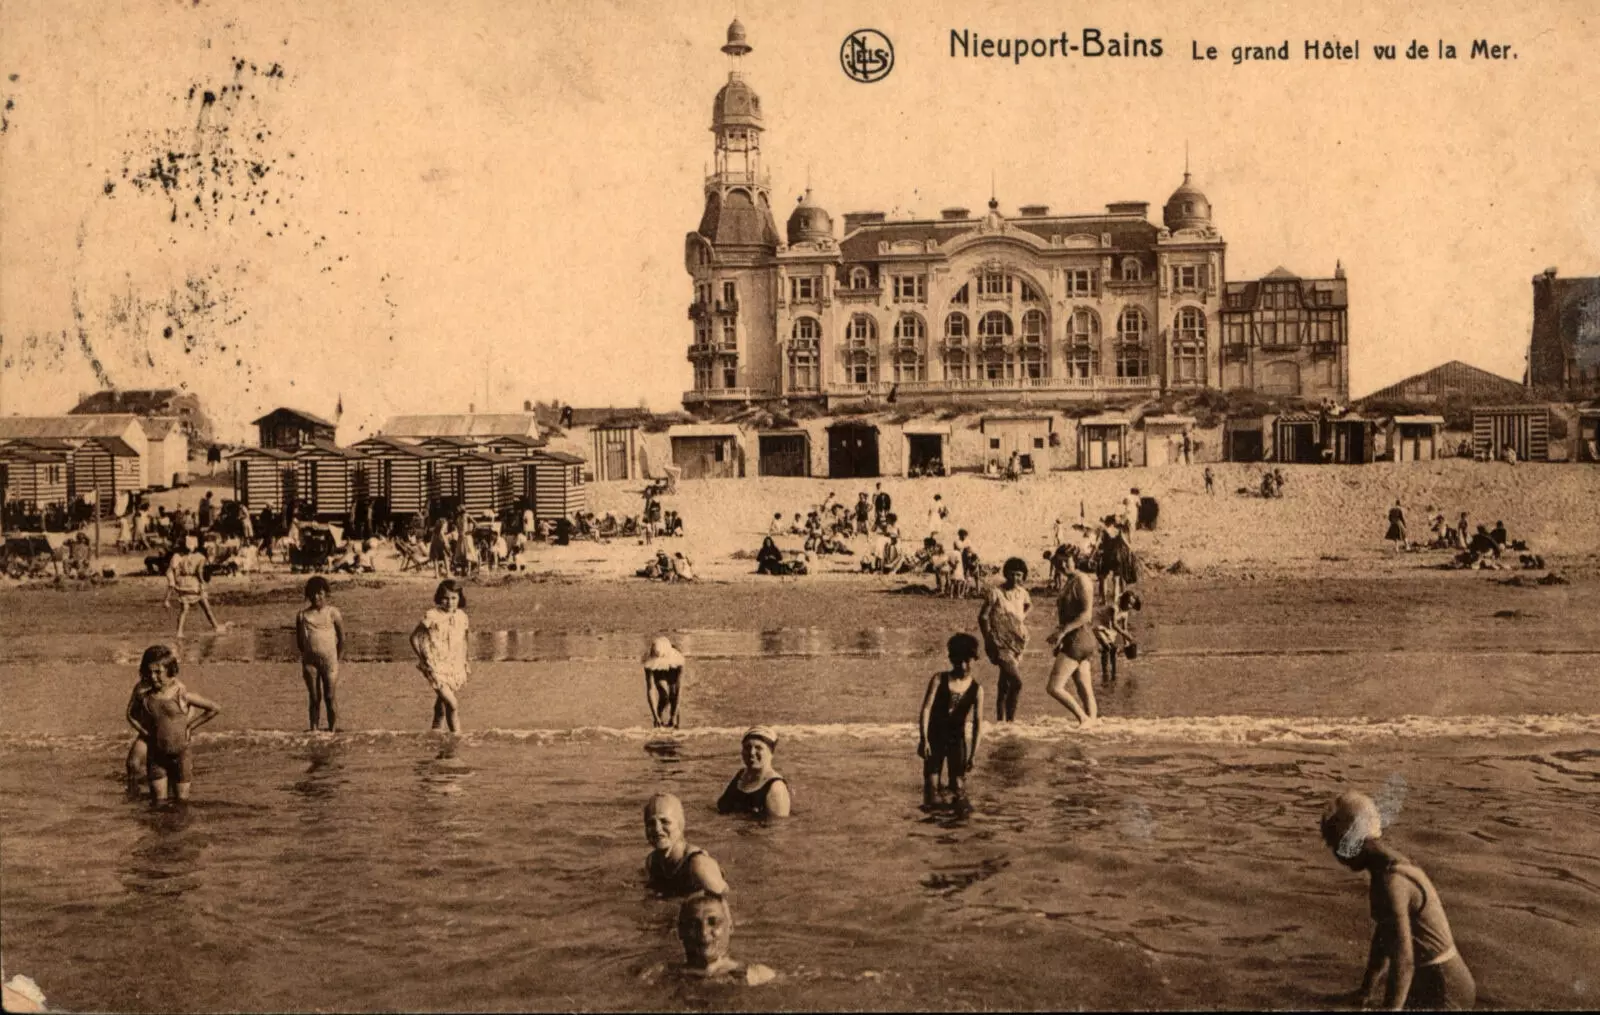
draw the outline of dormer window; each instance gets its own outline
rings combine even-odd
[[[863,267],[853,268],[850,274],[850,288],[854,290],[862,290],[869,289],[871,280],[869,271]]]
[[[1316,305],[1324,307],[1331,306],[1331,292],[1323,290],[1316,293],[1315,299]]]
[[[1186,201],[1183,206],[1184,214],[1189,215],[1194,214],[1195,206],[1192,201]]]
[[[894,275],[893,280],[893,298],[895,303],[920,303],[926,301],[926,275]]]
[[[1136,258],[1124,258],[1120,265],[1121,275],[1121,280],[1125,282],[1136,282],[1142,280],[1142,266]]]

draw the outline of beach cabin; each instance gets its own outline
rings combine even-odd
[[[189,436],[181,419],[174,417],[140,417],[139,422],[147,440],[142,482],[150,486],[164,486],[185,483],[189,480]],[[138,449],[134,449],[136,462]]]
[[[1109,414],[1101,414],[1081,419],[1078,424],[1076,466],[1081,470],[1122,467],[1128,464],[1128,443],[1127,438],[1130,422],[1126,417]]]
[[[951,440],[952,430],[950,424],[926,421],[911,421],[902,425],[903,454],[904,474],[910,476],[943,475],[948,474],[951,468]]]
[[[767,430],[758,434],[758,475],[765,476],[805,477],[811,475],[810,446],[810,435],[801,428]]]
[[[440,483],[436,468],[440,457],[437,452],[393,438],[376,436],[356,443],[351,448],[364,454],[374,469],[371,479],[373,497],[384,501],[384,511],[375,510],[375,521],[380,514],[392,517],[415,515],[426,518],[432,503],[440,496]]]
[[[353,518],[358,501],[366,501],[371,496],[371,461],[358,450],[340,447],[328,441],[316,439],[301,446],[294,456],[299,468],[301,495],[310,505],[313,517],[319,520]]]
[[[304,445],[319,441],[332,444],[335,440],[336,427],[334,423],[309,413],[289,408],[278,408],[250,423],[258,428],[258,446],[292,452]]]
[[[1273,457],[1275,462],[1286,463],[1316,464],[1322,461],[1320,438],[1319,415],[1307,412],[1288,412],[1277,416],[1273,424]]]
[[[1265,430],[1262,418],[1231,418],[1224,421],[1223,441],[1226,460],[1233,462],[1262,462],[1265,457]]]
[[[1436,415],[1400,415],[1392,418],[1387,428],[1387,439],[1391,459],[1396,462],[1417,461],[1430,461],[1439,457],[1439,436],[1446,423],[1444,417]]]
[[[438,468],[446,477],[444,482],[445,496],[457,498],[459,507],[475,515],[495,515],[514,504],[518,493],[515,473],[517,466],[526,464],[525,460],[512,458],[481,450],[471,450],[443,459]]]
[[[740,428],[733,425],[711,424],[683,424],[670,427],[668,433],[674,464],[679,467],[683,478],[738,478],[744,475],[742,451],[740,445]]]
[[[1325,442],[1324,448],[1331,453],[1330,461],[1335,464],[1367,464],[1374,461],[1376,421],[1352,414],[1326,419],[1326,429],[1322,435]]]
[[[102,437],[85,441],[70,458],[70,496],[95,500],[99,517],[113,517],[119,495],[136,493],[143,488],[139,454],[121,438]]]
[[[519,434],[507,434],[489,438],[483,446],[485,450],[512,459],[528,459],[538,450],[546,446],[546,442],[543,438],[531,437]]]
[[[1145,466],[1150,467],[1161,467],[1180,464],[1188,464],[1192,461],[1194,448],[1192,430],[1197,420],[1192,416],[1172,414],[1145,416],[1142,421],[1145,440]]]
[[[1591,463],[1600,462],[1600,408],[1578,410],[1578,423],[1574,453],[1571,457],[1574,461]]]
[[[1002,471],[1007,467],[1012,453],[1017,452],[1021,472],[1048,471],[1048,450],[1054,429],[1054,418],[1047,415],[989,417],[980,418],[979,430],[984,442],[984,469],[988,472]]]
[[[6,483],[5,500],[9,509],[41,513],[50,506],[65,508],[68,503],[68,455],[62,451],[30,447],[20,441],[0,445],[0,465],[4,466]]]
[[[136,453],[140,466],[140,488],[165,485],[173,477],[160,475],[149,467],[149,440],[142,420],[134,415],[118,414],[114,415],[73,415],[49,417],[0,416],[0,442],[35,440],[62,442],[73,451],[91,439],[106,437],[118,438]]]
[[[829,476],[835,478],[874,478],[880,476],[879,431],[876,426],[858,420],[844,420],[827,427]]]
[[[234,478],[235,499],[254,515],[268,506],[279,513],[298,498],[298,489],[295,458],[290,453],[273,448],[249,448],[231,455]]]
[[[594,478],[598,481],[626,480],[641,477],[639,458],[639,427],[632,423],[610,423],[596,426],[591,432],[591,440],[593,447]],[[761,475],[771,474],[790,475],[796,473],[769,473],[762,470]]]
[[[1524,406],[1481,407],[1472,409],[1473,452],[1479,459],[1500,460],[1511,450],[1519,461],[1548,461],[1549,423],[1550,409],[1546,406]]]
[[[583,478],[584,458],[561,451],[539,450],[529,460],[519,463],[523,471],[522,488],[516,492],[529,501],[538,520],[553,520],[563,517],[570,517],[587,508],[587,492]]]

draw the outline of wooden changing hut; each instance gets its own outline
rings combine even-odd
[[[433,501],[439,497],[440,484],[436,468],[440,456],[435,451],[393,437],[375,436],[356,443],[352,448],[361,452],[375,465],[372,488],[374,497],[383,499],[388,517],[415,515],[426,518]]]
[[[1104,414],[1085,418],[1079,421],[1077,429],[1077,466],[1081,470],[1122,467],[1128,465],[1127,438],[1130,422],[1126,417]]]
[[[458,498],[458,507],[476,515],[488,514],[493,515],[512,506],[516,498],[514,471],[522,461],[483,450],[473,450],[444,460],[441,465],[448,478],[444,484],[448,491],[446,495]]]
[[[1482,407],[1472,409],[1473,446],[1476,458],[1496,460],[1503,458],[1508,450],[1514,452],[1517,459],[1524,461],[1548,461],[1549,421],[1549,407],[1524,405]]]
[[[587,492],[583,478],[584,459],[579,456],[555,450],[538,450],[522,465],[523,477],[522,496],[529,501],[538,520],[553,520],[563,517],[570,517],[587,508]]]
[[[298,497],[296,461],[290,453],[273,448],[250,448],[232,455],[234,478],[235,499],[252,513],[257,513],[268,506],[279,512]]]
[[[312,516],[320,520],[349,517],[353,514],[357,501],[370,497],[370,468],[372,464],[363,453],[352,448],[342,448],[326,440],[316,439],[302,445],[295,456],[300,468],[302,495],[311,505]]]
[[[71,478],[72,496],[97,497],[97,512],[100,517],[114,516],[118,496],[124,493],[135,494],[142,488],[143,470],[138,452],[126,442],[116,437],[97,437],[84,442],[76,451],[71,460]]]
[[[5,471],[5,500],[8,505],[26,505],[29,511],[41,512],[52,505],[64,507],[68,501],[68,457],[65,452],[31,447],[19,442],[0,445],[0,465]]]
[[[1387,439],[1392,460],[1398,462],[1435,460],[1438,456],[1438,444],[1439,434],[1446,422],[1442,415],[1397,415],[1392,418],[1389,425]]]

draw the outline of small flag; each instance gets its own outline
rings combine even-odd
[[[338,395],[338,400],[336,406],[336,420],[342,417],[344,410],[342,400],[342,392]]]

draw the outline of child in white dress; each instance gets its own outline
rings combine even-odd
[[[432,729],[437,730],[447,724],[450,733],[461,733],[458,694],[471,672],[468,654],[469,622],[463,590],[457,580],[447,579],[439,583],[434,597],[435,607],[427,612],[411,635],[411,644],[419,659],[418,667],[436,694]]]

